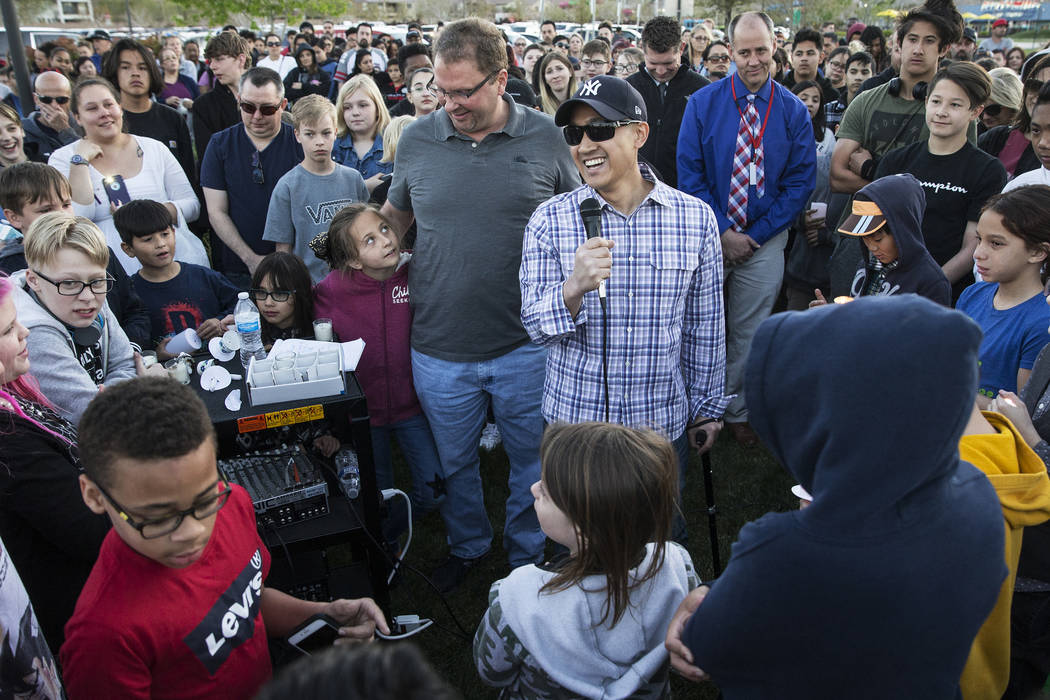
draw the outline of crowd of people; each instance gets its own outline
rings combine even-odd
[[[1050,305],[1050,49],[1025,54],[998,19],[982,43],[949,0],[931,0],[902,14],[890,32],[855,21],[786,33],[761,12],[740,13],[725,27],[653,17],[636,46],[605,22],[591,40],[544,20],[535,44],[475,17],[440,25],[431,37],[412,24],[402,45],[362,22],[337,39],[331,23],[266,35],[226,28],[201,46],[169,34],[150,44],[97,31],[79,47],[59,44],[34,49],[33,106],[0,90],[0,572],[0,691],[47,697],[254,697],[272,676],[267,641],[322,613],[339,624],[341,641],[366,640],[389,626],[371,599],[308,603],[266,586],[270,564],[246,491],[216,472],[216,438],[202,401],[164,373],[171,339],[191,328],[206,342],[228,329],[241,291],[259,306],[263,343],[313,336],[313,319],[330,319],[336,339],[366,341],[357,373],[368,402],[377,486],[410,492],[413,517],[439,512],[449,551],[429,577],[443,594],[456,589],[494,547],[478,448],[499,436],[510,464],[502,546],[512,573],[494,584],[473,644],[479,676],[507,697],[667,697],[671,667],[690,680],[712,679],[727,697],[1033,698],[1050,675],[1050,445]],[[689,536],[680,506],[691,456],[711,449],[723,430],[744,448],[762,444],[798,479],[809,506],[746,525],[720,578],[701,586],[686,546]],[[421,665],[413,652],[328,653],[291,667],[259,697],[322,696],[349,666]],[[451,691],[425,670],[382,684],[395,697],[442,697]],[[344,447],[323,427],[307,443],[324,460]],[[407,461],[412,483],[394,484],[393,442]],[[392,511],[381,535],[396,550],[401,525]]]

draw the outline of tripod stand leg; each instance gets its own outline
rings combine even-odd
[[[719,576],[721,572],[719,545],[717,534],[717,508],[714,501],[714,494],[713,477],[710,454],[709,450],[701,455],[701,460],[708,517],[708,525],[713,568],[715,577]]]

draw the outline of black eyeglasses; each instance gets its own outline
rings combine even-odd
[[[266,46],[271,47],[277,47],[281,45],[280,42],[266,42]]]
[[[154,539],[173,533],[180,527],[186,516],[191,516],[200,521],[207,519],[218,512],[227,502],[232,491],[228,482],[223,476],[215,484],[219,489],[214,496],[187,509],[162,518],[149,520],[135,521],[127,514],[126,509],[113,499],[111,495],[97,483],[95,485],[116,510],[119,517],[138,532],[145,539]]]
[[[632,120],[623,120],[610,122],[595,121],[582,126],[570,125],[563,127],[563,135],[568,145],[575,146],[581,144],[584,132],[592,142],[599,142],[606,141],[614,137],[617,128],[631,124],[640,122]]]
[[[240,109],[248,115],[254,115],[257,110],[264,116],[273,116],[277,111],[281,109],[281,105],[257,105],[246,102],[240,102]]]
[[[723,55],[710,55],[706,60],[710,62],[721,63],[726,63],[730,60],[730,56],[727,54]]]
[[[110,292],[115,284],[115,279],[109,276],[85,282],[78,280],[66,280],[56,281],[49,278],[39,272],[34,270],[34,274],[38,277],[52,284],[56,287],[59,294],[63,296],[79,296],[85,288],[90,288],[92,293],[101,295]]]
[[[258,185],[261,185],[265,183],[265,174],[261,166],[260,157],[260,152],[254,151],[251,161],[253,182]]]
[[[45,105],[49,105],[53,102],[62,105],[69,103],[71,98],[68,96],[52,96],[42,95],[38,93],[34,93],[38,100]]]
[[[260,303],[266,300],[267,297],[271,298],[276,302],[287,302],[294,293],[294,290],[269,290],[254,288],[249,290],[249,294],[253,300]]]
[[[998,117],[1002,111],[1003,108],[1002,105],[996,104],[989,104],[984,108],[983,113],[991,117]]]
[[[603,60],[598,60],[584,59],[580,61],[582,66],[588,68],[592,67],[597,68],[602,68],[608,65],[608,62]]]
[[[1044,84],[1044,81],[1039,80],[1031,78],[1024,82],[1024,87],[1025,91],[1029,92],[1038,93],[1042,88]]]
[[[470,90],[457,90],[447,91],[436,85],[432,79],[426,88],[437,98],[447,99],[449,96],[459,101],[465,101],[469,99],[494,77],[498,75],[501,69],[496,69],[490,73],[479,83]]]

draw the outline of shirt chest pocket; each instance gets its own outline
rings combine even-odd
[[[663,312],[675,312],[682,307],[693,277],[699,265],[699,254],[679,250],[658,249],[650,251],[650,260],[649,271],[652,276],[651,287],[655,291],[656,302]]]

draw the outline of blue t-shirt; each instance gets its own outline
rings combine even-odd
[[[131,277],[134,288],[148,309],[151,323],[151,338],[155,343],[181,332],[187,328],[198,328],[206,319],[221,318],[233,312],[239,290],[224,275],[211,269],[181,261],[179,274],[170,280],[158,283],[146,281],[137,272]]]
[[[274,189],[281,177],[303,160],[303,152],[290,125],[282,124],[280,132],[263,151],[259,152],[248,136],[242,124],[237,124],[212,135],[201,163],[201,187],[227,191],[229,215],[245,242],[259,255],[265,255],[275,251],[275,244],[263,240],[268,204]],[[228,273],[247,273],[247,269],[238,256],[223,245],[223,269]],[[253,164],[253,157],[258,154],[258,168]],[[262,178],[258,177],[260,167]]]
[[[980,348],[980,369],[979,392],[988,397],[996,397],[1000,389],[1017,392],[1017,374],[1019,369],[1031,369],[1042,348],[1049,342],[1050,310],[1042,293],[1037,294],[1026,301],[1008,309],[998,310],[993,307],[993,299],[998,289],[998,283],[979,282],[965,289],[957,302],[957,309],[965,313],[978,323],[984,335]]]

